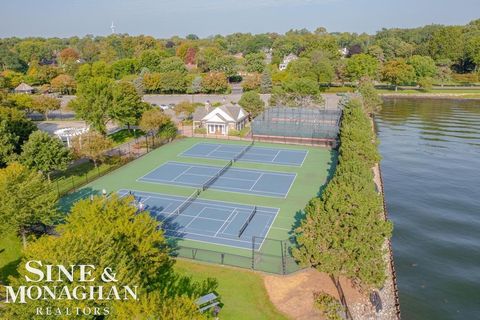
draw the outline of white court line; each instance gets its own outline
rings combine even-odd
[[[221,146],[220,144],[219,146],[218,146],[213,150],[206,154],[207,157],[212,153],[218,150]]]
[[[271,170],[247,169],[249,168],[239,168],[231,167],[233,168],[229,168],[229,170],[236,170],[246,172],[244,171],[250,172],[269,173],[273,173],[284,176],[291,176],[295,174],[292,172],[286,172]],[[164,165],[169,163],[174,164],[182,165],[185,166],[202,167],[213,168],[218,168],[218,166],[212,165],[206,165],[194,164],[194,165],[186,163],[173,161],[170,161],[164,164]]]
[[[283,151],[279,150],[271,161],[273,163],[278,156],[278,155]]]
[[[247,192],[249,189],[243,189],[232,187],[223,187],[225,186],[219,187],[212,186],[208,189],[213,189],[217,191],[244,194],[250,195],[251,194],[268,197],[281,198],[285,199],[288,196],[283,194],[265,191],[258,193]],[[139,182],[143,182],[155,184],[160,184],[169,186],[176,185],[191,187],[195,187],[197,188],[202,186],[202,184],[197,184],[185,183],[177,181],[173,183],[171,181],[154,179],[148,179],[144,178]],[[221,177],[218,179],[222,179]]]
[[[251,208],[251,204],[244,204],[212,199],[200,198],[196,198],[195,202],[221,208],[226,208],[230,209],[233,208],[249,210]],[[180,202],[189,197],[187,196],[181,196],[173,195],[158,193],[147,191],[142,191],[133,189],[132,192],[136,192],[140,193],[149,194],[152,198],[156,198],[160,199],[169,200],[173,199]],[[257,214],[259,211],[265,214],[277,214],[279,210],[277,207],[259,206],[257,208]],[[275,212],[271,212],[263,210],[261,208],[270,209],[275,209]],[[230,204],[230,206],[220,205],[216,203],[221,203]],[[117,192],[124,190],[129,191],[124,189],[119,189]],[[243,206],[238,208],[238,205]]]
[[[183,175],[188,171],[194,167],[192,166],[190,166],[190,167],[181,172],[180,174],[174,177],[171,181],[174,181],[179,178]]]
[[[188,228],[188,227],[195,219],[199,217],[199,216],[206,208],[205,206],[203,209],[202,207],[202,211],[201,209],[194,218],[185,226],[184,227],[184,228]]]
[[[237,208],[235,208],[229,215],[227,219],[217,231],[214,236],[216,237],[217,235],[224,226],[230,219],[233,213],[234,214],[235,212],[235,218],[237,215]],[[231,221],[230,222],[225,228],[225,229],[230,225]],[[232,220],[233,222],[233,219]]]
[[[254,183],[250,188],[249,191],[253,191],[252,190],[254,187],[260,180],[263,176],[264,174],[262,173],[257,179]]]

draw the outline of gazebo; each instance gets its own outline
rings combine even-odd
[[[20,84],[14,89],[15,93],[22,93],[29,94],[33,93],[34,89],[34,88],[27,84],[22,82],[21,84]]]

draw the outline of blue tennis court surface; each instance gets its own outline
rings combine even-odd
[[[297,150],[273,148],[261,147],[253,145],[236,161],[255,162],[281,165],[298,166],[302,166],[303,163],[308,151],[304,150]],[[215,144],[214,143],[198,143],[182,153],[180,156],[188,157],[207,158],[227,160],[233,159],[249,146],[247,145]]]
[[[278,208],[260,207],[196,198],[178,214],[176,209],[183,205],[187,198],[185,197],[138,191],[133,191],[122,189],[117,192],[122,197],[132,193],[137,203],[142,203],[143,209],[149,211],[153,217],[162,222],[162,228],[167,236],[187,239],[216,244],[248,249],[252,249],[252,236],[265,238],[279,210]],[[255,243],[255,249],[260,250],[262,243]],[[251,217],[254,208],[256,208],[255,214]]]
[[[218,190],[266,196],[275,197],[286,197],[296,177],[295,173],[288,173],[235,168],[231,167],[224,172],[213,182],[209,188]],[[200,188],[217,174],[221,172],[223,167],[175,162],[167,162],[137,180],[140,181],[154,183],[188,186]]]

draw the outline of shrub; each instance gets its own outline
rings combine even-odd
[[[328,320],[343,320],[341,314],[345,312],[344,307],[340,303],[340,302],[330,295],[322,292],[315,292],[314,295],[314,304],[317,309],[319,309]]]
[[[199,134],[206,134],[207,132],[206,128],[195,128],[194,131],[194,133]]]

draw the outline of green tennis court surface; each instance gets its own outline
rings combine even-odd
[[[289,253],[289,248],[294,244],[289,240],[303,216],[303,211],[308,201],[320,194],[328,176],[333,172],[337,156],[335,151],[316,147],[261,143],[256,142],[235,162],[217,177],[210,187],[205,188],[196,199],[181,212],[169,217],[176,219],[178,230],[165,225],[166,236],[174,242],[178,255],[205,261],[234,265],[278,273],[278,267]],[[100,194],[103,188],[109,193],[133,191],[144,196],[148,194],[158,197],[147,200],[143,209],[148,210],[161,221],[169,222],[168,216],[199,187],[199,183],[191,186],[166,182],[154,183],[140,179],[159,168],[170,163],[180,163],[192,168],[214,167],[217,171],[225,166],[227,161],[232,160],[200,157],[187,157],[181,154],[197,145],[211,144],[214,140],[197,138],[187,138],[177,140],[161,147],[70,194],[61,199],[61,206],[66,212],[73,202],[93,194]],[[294,177],[287,192],[278,187],[285,184],[272,181],[266,184],[267,191],[284,192],[287,196],[277,198],[256,193],[241,192],[213,187],[229,180],[221,180],[231,169],[236,173],[235,178],[248,180],[248,184],[241,188],[256,191],[249,174],[261,172],[274,172],[282,176]],[[305,155],[301,166],[275,164],[271,162],[253,162],[240,160],[255,148],[279,149]],[[222,149],[231,145],[235,151],[245,150],[250,144],[245,142],[221,140]],[[250,221],[246,222],[256,206],[257,212]],[[275,208],[278,212],[264,212],[265,208]],[[227,208],[215,207],[221,203],[228,203]],[[156,178],[168,180],[162,172]],[[241,210],[240,214],[231,213],[234,209]],[[258,219],[268,215],[269,219]],[[285,267],[294,270],[295,266]],[[256,254],[251,254],[254,247]],[[244,172],[243,176],[237,172]],[[245,230],[240,231],[246,225]]]

